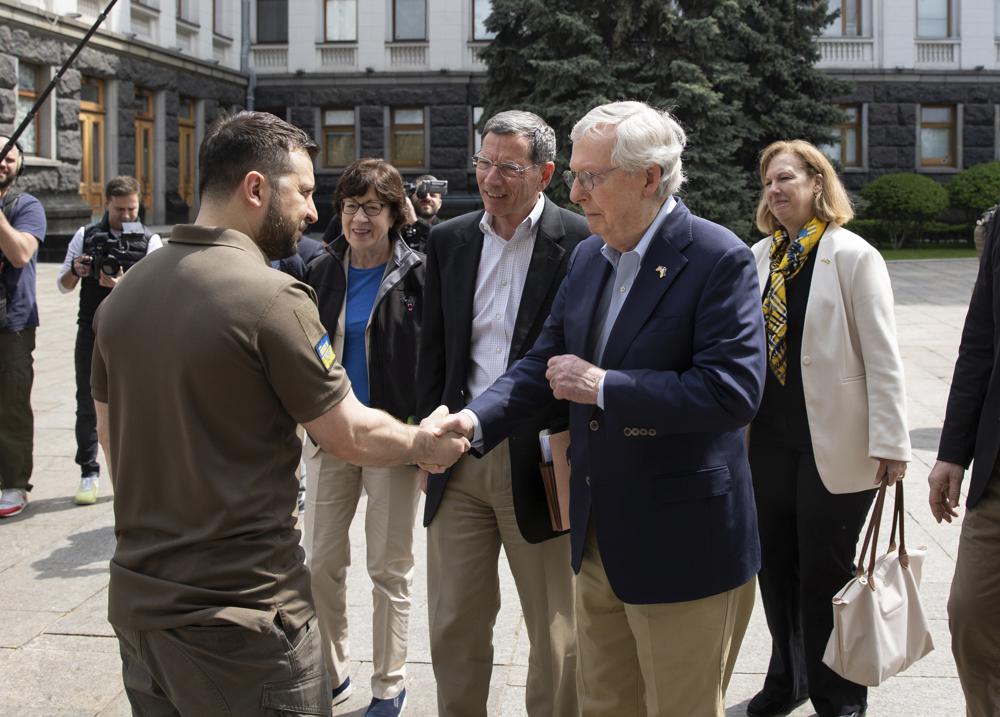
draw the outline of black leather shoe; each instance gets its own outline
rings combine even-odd
[[[800,698],[782,702],[766,696],[763,692],[760,692],[749,701],[746,710],[747,717],[780,717],[788,714],[805,702],[808,698]]]

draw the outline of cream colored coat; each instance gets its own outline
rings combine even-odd
[[[903,368],[897,344],[890,279],[882,256],[860,236],[831,223],[815,250],[815,261],[805,316],[800,357],[806,408],[816,464],[825,487],[833,494],[851,493],[873,488],[878,458],[906,461],[911,460]],[[771,236],[753,245],[762,293],[768,282]]]

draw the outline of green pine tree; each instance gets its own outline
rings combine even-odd
[[[689,180],[680,193],[692,211],[723,224],[745,237],[753,236],[753,212],[760,191],[756,164],[759,151],[774,139],[798,137],[822,144],[840,115],[830,100],[846,87],[815,69],[817,36],[830,18],[825,0],[620,0],[612,4],[602,0],[494,0],[493,13],[486,24],[497,36],[484,53],[488,74],[484,116],[509,108],[531,109],[555,127],[561,145],[557,163],[560,170],[567,166],[570,152],[568,133],[574,123],[590,108],[608,101],[634,98],[671,111],[689,134],[684,167]],[[556,185],[551,193],[559,202],[568,203],[568,191]]]

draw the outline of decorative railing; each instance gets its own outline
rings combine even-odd
[[[251,55],[253,64],[256,71],[262,73],[279,73],[287,71],[288,63],[288,50],[287,46],[256,46],[251,49]]]
[[[427,43],[411,44],[401,44],[397,43],[386,46],[387,55],[386,62],[388,69],[426,68],[428,48]]]
[[[317,61],[320,68],[327,69],[337,69],[341,70],[350,69],[355,69],[357,66],[357,47],[348,45],[317,46]]]
[[[821,38],[819,41],[820,59],[817,66],[824,68],[835,67],[874,67],[874,40],[870,38]]]
[[[954,66],[958,64],[960,43],[956,40],[939,40],[933,41],[919,40],[915,42],[916,54],[916,65]]]

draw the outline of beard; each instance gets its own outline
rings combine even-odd
[[[6,192],[13,184],[16,178],[16,172],[12,172],[0,180],[0,194]]]
[[[423,204],[418,202],[415,208],[415,212],[419,218],[429,220],[435,216],[435,210],[433,204]]]
[[[272,194],[270,203],[257,239],[257,243],[267,258],[272,261],[288,258],[296,253],[300,223],[282,215],[278,203],[276,194]]]

